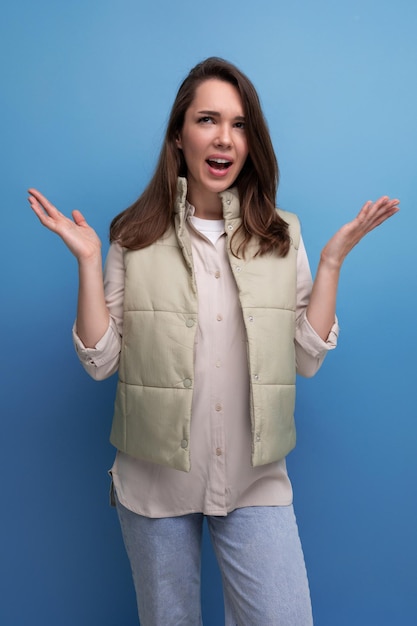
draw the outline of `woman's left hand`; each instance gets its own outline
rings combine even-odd
[[[341,267],[345,258],[357,243],[368,233],[399,211],[399,200],[383,196],[374,202],[370,201],[366,202],[354,220],[346,224],[333,236],[322,250],[314,284],[307,309],[307,318],[318,335],[325,341],[335,320],[336,297]]]
[[[333,269],[340,269],[343,262],[346,257],[356,244],[368,233],[399,211],[399,199],[391,199],[387,196],[383,196],[374,202],[369,201],[364,204],[357,216],[354,220],[344,225],[328,242],[321,252],[321,262]]]

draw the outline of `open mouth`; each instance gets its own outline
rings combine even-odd
[[[220,159],[208,159],[207,161],[208,165],[214,169],[219,170],[225,170],[229,168],[232,164],[233,163],[227,160],[223,159],[218,158]]]

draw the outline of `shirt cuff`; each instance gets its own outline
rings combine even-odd
[[[310,324],[304,311],[302,315],[297,322],[295,335],[295,339],[304,349],[307,353],[314,357],[319,358],[323,357],[328,351],[336,348],[339,334],[339,326],[337,316],[326,340],[323,340],[316,332]]]
[[[82,364],[98,367],[105,365],[114,359],[119,353],[121,340],[114,321],[111,317],[109,325],[103,337],[99,340],[94,348],[87,348],[83,343],[77,334],[75,321],[72,330],[73,341],[78,357]]]

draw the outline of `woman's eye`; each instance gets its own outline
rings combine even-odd
[[[235,125],[236,128],[243,130],[245,129],[245,122],[236,122]]]
[[[209,116],[204,116],[198,119],[198,123],[204,124],[207,123],[212,123],[215,121]]]

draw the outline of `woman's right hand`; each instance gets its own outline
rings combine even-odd
[[[86,348],[94,348],[98,341],[104,336],[109,324],[109,312],[106,304],[103,284],[101,250],[101,242],[94,230],[89,226],[81,213],[76,210],[72,212],[73,221],[61,213],[38,191],[34,189],[29,189],[29,203],[42,224],[51,231],[59,235],[78,260],[79,276],[79,285],[76,329],[78,335]]]
[[[31,207],[34,212],[45,227],[59,235],[70,250],[79,262],[87,261],[101,256],[101,242],[97,234],[87,223],[80,211],[76,210],[72,212],[72,220],[60,213],[56,207],[50,203],[46,197],[41,194],[38,190],[32,188],[28,190],[29,196],[28,200]]]

